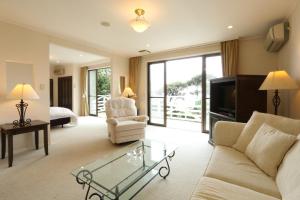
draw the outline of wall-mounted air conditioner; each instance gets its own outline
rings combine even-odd
[[[56,68],[55,70],[54,68],[53,74],[57,76],[60,76],[65,74],[65,69],[63,68]]]
[[[289,24],[288,22],[284,22],[284,23],[277,24],[271,27],[269,30],[265,40],[265,47],[266,51],[271,52],[278,52],[288,40],[289,36]]]

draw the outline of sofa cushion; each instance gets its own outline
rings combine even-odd
[[[232,184],[219,180],[212,178],[206,177],[202,177],[192,196],[191,200],[280,200],[276,198],[262,193],[260,193],[255,191],[247,188]]]
[[[116,126],[116,131],[120,132],[121,131],[133,130],[138,129],[142,129],[146,127],[146,123],[145,122],[141,122],[132,120],[127,120],[129,121],[122,121],[118,122],[118,124]]]
[[[300,137],[299,135],[297,141],[293,146],[290,150],[289,150],[284,158],[280,167],[279,167],[276,179],[276,182],[283,198],[283,199],[288,200],[299,200],[300,198]]]
[[[275,177],[277,173],[277,169],[279,166],[286,153],[290,148],[296,140],[296,136],[284,133],[272,127],[265,123],[259,128],[246,150],[246,155],[261,169],[270,176]]]
[[[247,123],[237,141],[233,146],[233,147],[241,152],[245,152],[246,149],[248,145],[257,131],[263,123],[266,123],[275,128],[279,130],[289,134],[298,135],[299,132],[300,134],[300,120],[296,120],[280,116],[264,113],[262,113],[255,111]]]
[[[244,187],[278,198],[282,197],[281,196],[276,185],[274,180],[268,176],[255,165],[252,161],[247,158],[247,156],[232,148],[223,146],[216,146],[213,153],[210,161],[205,173],[205,176],[218,179],[234,184]]]

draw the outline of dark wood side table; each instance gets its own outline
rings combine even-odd
[[[44,146],[45,154],[48,155],[48,125],[49,123],[43,121],[37,120],[35,120],[30,123],[32,124],[23,127],[12,125],[14,124],[6,124],[0,125],[1,133],[2,153],[2,159],[6,158],[5,157],[6,149],[6,137],[8,137],[8,163],[9,167],[11,167],[13,162],[13,136],[15,135],[33,132],[35,132],[35,145],[36,149],[39,149],[39,130],[43,130],[44,132]]]

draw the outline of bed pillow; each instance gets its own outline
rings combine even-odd
[[[246,155],[262,170],[271,177],[275,177],[277,173],[277,170],[286,153],[294,143],[296,141],[297,137],[293,135],[287,134],[278,130],[273,127],[269,126],[268,124],[264,123],[259,129],[248,146],[246,150]]]
[[[264,122],[275,128],[281,131],[289,134],[298,135],[299,132],[300,134],[300,120],[297,120],[272,114],[262,113],[255,111],[245,126],[240,135],[237,141],[233,146],[235,149],[243,153],[244,153],[248,145],[257,131],[261,126]]]

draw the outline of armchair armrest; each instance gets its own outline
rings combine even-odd
[[[105,121],[108,123],[113,125],[117,125],[118,124],[118,120],[114,118],[109,118]]]
[[[149,117],[145,115],[141,115],[139,116],[135,116],[135,119],[134,120],[143,122],[147,122],[149,119]]]
[[[117,118],[118,121],[135,120],[135,121],[146,122],[148,119],[148,117],[144,115],[139,115],[141,116],[130,116]]]
[[[231,147],[237,140],[245,125],[245,123],[234,122],[224,121],[218,121],[215,125],[213,133],[213,140],[215,144],[216,145],[220,145],[227,146]]]

